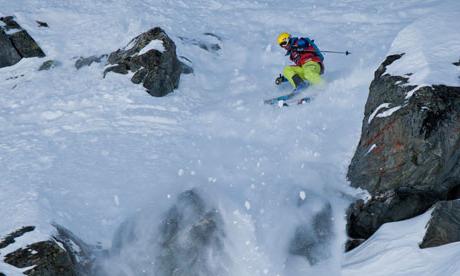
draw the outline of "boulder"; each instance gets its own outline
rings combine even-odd
[[[109,72],[113,72],[123,74],[130,72],[135,73],[130,80],[136,84],[142,84],[150,95],[158,97],[164,96],[178,87],[181,73],[183,72],[183,66],[177,57],[175,44],[161,28],[156,27],[136,37],[125,47],[110,54],[108,58],[109,67],[104,72],[104,76]]]
[[[175,206],[170,209],[160,226],[160,240],[161,248],[157,258],[156,275],[162,276],[171,275],[183,276],[190,275],[225,275],[225,269],[211,262],[213,260],[218,260],[222,257],[223,251],[223,239],[225,235],[223,231],[223,221],[221,216],[217,209],[207,207],[201,196],[194,190],[184,192],[180,195]]]
[[[21,57],[14,47],[9,37],[1,26],[0,24],[0,68],[13,65],[20,61]]]
[[[296,229],[294,237],[291,241],[289,249],[290,254],[305,257],[311,265],[314,265],[321,261],[328,259],[331,255],[329,245],[333,236],[333,218],[331,205],[328,204],[318,213],[314,217],[311,224],[306,224],[298,226]]]
[[[41,49],[31,36],[16,22],[12,16],[5,17],[0,17],[0,68],[13,65],[23,58],[36,57],[44,57],[45,55]]]
[[[61,63],[59,61],[55,60],[48,60],[44,62],[43,62],[39,68],[38,71],[47,71],[60,65]]]
[[[376,231],[382,223],[410,218],[423,213],[437,201],[460,196],[460,87],[437,85],[418,87],[409,85],[408,78],[411,74],[400,76],[393,76],[387,73],[387,66],[399,59],[404,58],[404,54],[395,54],[387,57],[381,66],[377,69],[369,90],[369,95],[365,108],[361,137],[359,143],[348,170],[348,177],[353,187],[359,187],[368,190],[373,198],[367,203],[360,202],[352,204],[348,213],[348,234],[353,238],[366,239]]]
[[[121,270],[130,275],[183,276],[227,275],[226,267],[228,258],[225,253],[224,246],[224,240],[225,236],[223,218],[215,207],[211,206],[197,190],[193,189],[180,193],[176,201],[165,213],[158,217],[148,212],[140,214],[123,223],[116,233],[109,256],[100,268],[97,275],[112,275]],[[159,219],[161,221],[159,225],[155,224]]]
[[[30,243],[10,252],[9,247],[18,241],[15,240],[28,234],[29,232],[36,231],[35,226],[29,226],[16,230],[0,240],[0,247],[2,257],[4,262],[18,268],[27,270],[23,272],[27,275],[54,276],[62,275],[63,276],[86,275],[90,273],[94,259],[93,252],[94,248],[86,244],[68,230],[59,225],[55,225],[56,231],[49,240],[35,241]]]
[[[419,246],[423,248],[433,247],[460,241],[460,200],[456,200],[452,201],[443,201],[436,203],[430,219],[426,227],[426,232],[422,242]]]
[[[420,190],[412,188],[402,187],[376,195],[366,202],[359,200],[353,203],[348,210],[347,215],[348,220],[347,227],[348,236],[354,240],[354,243],[361,242],[368,238],[377,231],[380,226],[385,223],[407,219],[423,213],[427,210],[440,199],[434,192],[427,190]]]
[[[107,54],[103,54],[103,55],[98,56],[82,57],[78,58],[75,64],[76,69],[78,70],[85,66],[89,66],[93,63],[98,63],[105,62],[108,56]]]

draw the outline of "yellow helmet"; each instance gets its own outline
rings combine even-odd
[[[279,35],[277,39],[277,41],[280,46],[285,46],[282,44],[286,44],[288,43],[290,38],[291,38],[291,35],[288,33],[284,32],[280,34]]]

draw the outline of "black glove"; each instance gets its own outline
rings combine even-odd
[[[276,85],[280,85],[282,83],[287,81],[287,80],[284,76],[280,74],[276,79],[275,82]]]

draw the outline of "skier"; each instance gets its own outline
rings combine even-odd
[[[317,46],[315,45],[314,40],[311,40],[307,37],[293,37],[288,33],[281,33],[277,39],[278,44],[283,48],[287,50],[286,56],[289,55],[291,61],[296,65],[286,66],[283,71],[283,74],[278,77],[275,82],[278,86],[281,82],[288,81],[293,86],[294,92],[298,92],[300,89],[308,87],[310,84],[313,85],[321,84],[323,82],[320,75],[324,73],[324,67],[323,62],[324,58]]]

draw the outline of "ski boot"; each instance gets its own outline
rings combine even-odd
[[[301,77],[296,74],[292,78],[294,82],[295,86],[295,89],[292,91],[298,93],[300,91],[307,88],[309,86],[308,82],[305,82]]]

